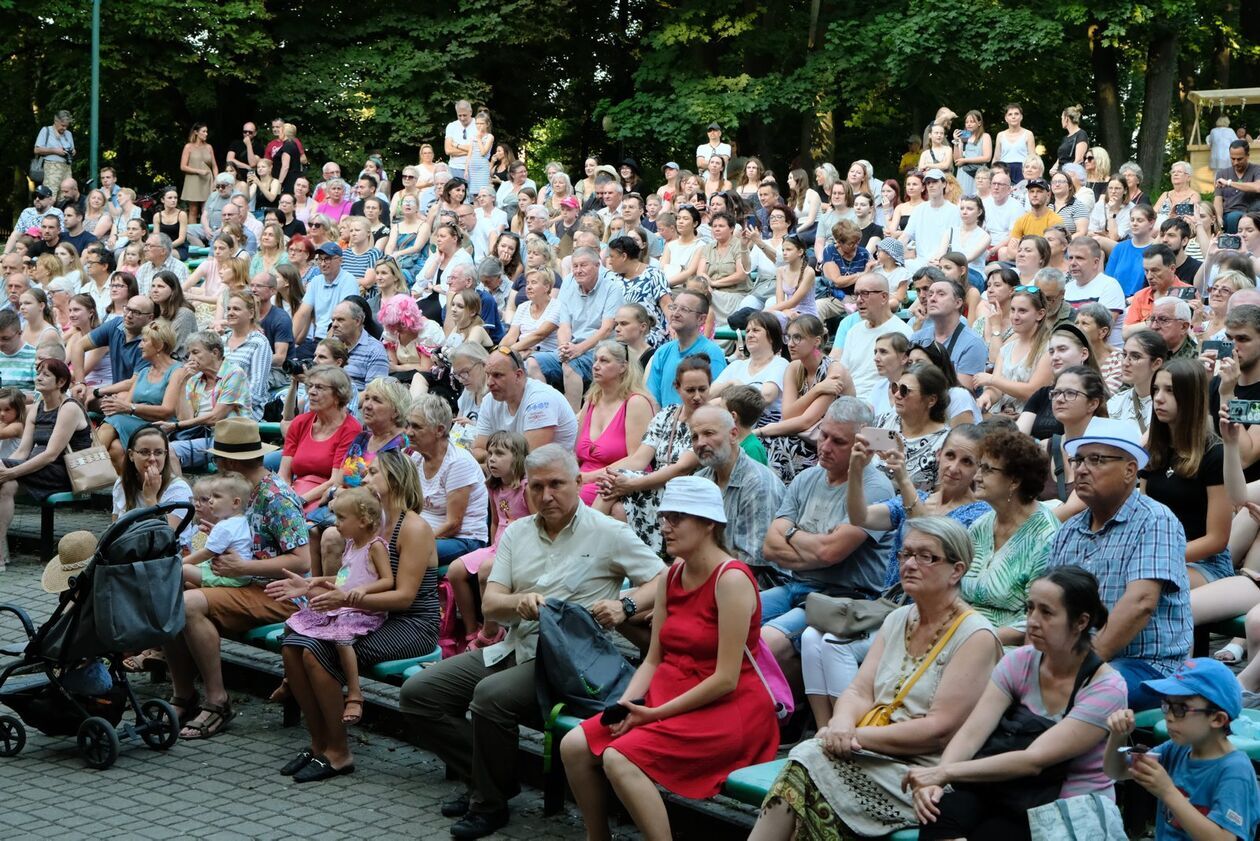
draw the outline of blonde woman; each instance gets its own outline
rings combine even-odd
[[[273,163],[269,158],[261,157],[256,164],[256,169],[247,176],[249,185],[249,197],[251,206],[256,213],[276,208],[282,191],[282,182],[272,174]]]
[[[655,405],[644,384],[643,373],[637,359],[630,354],[626,346],[614,340],[604,340],[596,346],[592,371],[592,383],[578,417],[579,431],[576,446],[582,485],[581,496],[586,505],[593,505],[599,492],[599,483],[604,480],[640,446],[655,411]]]
[[[408,165],[402,169],[402,187],[391,196],[389,212],[391,221],[396,223],[403,217],[402,202],[404,198],[409,197],[415,199],[418,207],[421,189],[419,183],[420,167],[412,165]]]
[[[976,401],[982,410],[1016,416],[1022,411],[1024,403],[1034,392],[1050,383],[1052,376],[1049,356],[1045,353],[1052,326],[1047,318],[1045,295],[1035,287],[1019,285],[1015,287],[1009,306],[1012,335],[999,347],[993,373],[980,372],[973,377],[975,385],[985,390]]]
[[[265,224],[259,237],[259,248],[249,263],[249,272],[251,277],[264,272],[273,272],[278,265],[288,262],[288,257],[285,248],[285,237],[281,226],[273,221]]]
[[[1101,199],[1106,191],[1108,182],[1111,177],[1111,163],[1109,154],[1101,145],[1087,149],[1083,164],[1086,171],[1086,185],[1094,192],[1096,199]]]

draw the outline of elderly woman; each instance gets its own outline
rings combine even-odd
[[[1142,205],[1151,205],[1151,198],[1142,188],[1144,174],[1140,166],[1134,161],[1128,161],[1120,165],[1117,174],[1125,186],[1125,197],[1128,204],[1133,206]]]
[[[774,702],[747,650],[759,644],[760,610],[755,573],[740,561],[732,560],[723,540],[726,522],[721,490],[709,479],[688,476],[672,479],[665,489],[659,511],[668,554],[680,560],[661,583],[654,607],[652,642],[644,660],[618,701],[627,714],[611,726],[598,717],[591,718],[565,736],[561,748],[567,773],[590,838],[609,838],[606,778],[647,839],[672,838],[667,812],[656,784],[687,797],[702,798],[717,794],[731,770],[772,760],[779,744]]]
[[[852,685],[841,696],[827,726],[792,750],[787,764],[771,788],[749,841],[797,838],[807,841],[855,836],[878,837],[919,823],[911,796],[902,789],[902,781],[913,766],[931,767],[939,763],[939,750],[961,726],[982,695],[985,683],[1002,653],[990,624],[960,599],[959,586],[972,560],[971,542],[963,526],[942,516],[910,519],[899,559],[903,587],[914,603],[894,610],[885,620]]]
[[[1091,573],[1075,565],[1056,568],[1032,583],[1028,599],[1029,644],[1009,652],[993,672],[979,700],[934,767],[913,767],[906,772],[905,783],[914,795],[920,839],[986,838],[1029,839],[1028,807],[1093,793],[1114,798],[1113,784],[1102,768],[1108,716],[1127,707],[1127,693],[1123,679],[1091,651],[1091,633],[1106,623],[1108,612],[1098,596],[1098,583]],[[1042,718],[1048,726],[1039,734],[1029,734],[1024,747],[978,756],[1015,703],[1022,711]]]
[[[171,448],[183,469],[205,464],[212,429],[215,423],[229,417],[252,417],[249,379],[245,371],[238,365],[225,359],[223,342],[216,333],[200,331],[190,336],[187,345],[188,359],[185,365],[189,373],[176,413],[176,420],[159,422],[160,427],[172,440]]]
[[[245,370],[250,385],[252,417],[256,420],[261,420],[265,406],[270,400],[269,382],[273,352],[270,344],[258,324],[256,300],[249,290],[229,293],[224,310],[224,321],[227,331],[223,336],[225,359]]]
[[[316,213],[326,217],[333,223],[337,223],[345,216],[349,214],[353,204],[353,200],[346,197],[347,183],[340,178],[333,178],[324,184],[325,200],[316,206]]]
[[[154,320],[142,328],[139,345],[143,363],[133,375],[129,391],[101,396],[99,403],[105,418],[97,430],[97,439],[109,452],[116,471],[123,473],[124,451],[130,451],[130,439],[136,430],[149,424],[174,420],[189,370],[173,358],[176,338],[170,324],[163,320]]]
[[[488,494],[480,465],[469,451],[456,446],[449,438],[453,417],[449,402],[436,395],[424,395],[414,400],[408,416],[408,432],[414,460],[419,468],[424,497],[423,517],[434,531],[440,566],[444,567],[468,552],[485,546],[488,540]]]
[[[46,359],[37,363],[34,384],[38,400],[27,412],[25,425],[19,445],[11,456],[0,461],[0,535],[6,535],[13,516],[15,496],[20,488],[39,501],[53,494],[72,490],[63,456],[69,450],[82,450],[92,445],[91,429],[84,408],[66,393],[73,379],[65,362],[54,359]],[[8,558],[6,541],[0,538],[0,571],[6,565]]]
[[[384,522],[381,535],[385,538],[395,586],[389,591],[362,596],[354,605],[358,609],[386,612],[388,618],[380,628],[358,639],[354,647],[360,668],[384,661],[426,655],[436,648],[439,619],[437,557],[432,530],[419,513],[424,501],[415,467],[402,451],[384,452],[366,468],[363,484],[380,498]],[[312,742],[280,770],[298,782],[317,781],[349,772],[355,767],[345,729],[362,717],[362,701],[343,701],[343,677],[335,644],[296,634],[287,634],[282,649],[288,688],[302,710]],[[308,596],[313,609],[328,611],[348,605],[345,591],[332,589],[312,594],[308,578],[292,575],[267,585],[266,593],[278,601]],[[311,568],[312,576],[335,573],[314,562]]]
[[[654,402],[644,385],[642,372],[637,360],[631,357],[628,347],[614,340],[604,340],[596,346],[592,374],[592,383],[578,417],[579,430],[576,447],[583,487],[580,495],[587,505],[593,504],[599,492],[599,483],[627,461],[630,454],[643,439],[655,410]]]
[[[305,381],[309,410],[295,417],[288,427],[278,473],[281,479],[290,485],[304,504],[304,511],[309,513],[315,510],[330,489],[340,485],[343,477],[342,467],[351,444],[362,429],[358,420],[348,413],[347,406],[353,394],[353,387],[349,378],[341,368],[334,365],[317,365],[305,373]]]

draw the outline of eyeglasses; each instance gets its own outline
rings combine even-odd
[[[138,449],[132,451],[134,455],[138,456],[144,459],[152,458],[165,457],[167,453],[165,450],[142,450]]]
[[[987,475],[993,473],[1000,473],[1005,474],[1006,472],[1003,468],[997,467],[986,462],[979,462],[977,465],[977,473],[980,475]]]
[[[700,311],[680,305],[674,304],[669,307],[669,313],[680,312],[693,315],[701,315]]]
[[[687,515],[681,512],[661,512],[658,516],[660,520],[672,526],[677,526],[680,521]]]
[[[906,398],[912,393],[919,391],[921,390],[919,388],[911,387],[904,384],[896,383],[898,384],[890,384],[890,391],[902,398]]]
[[[1062,399],[1070,402],[1078,398],[1086,395],[1086,393],[1075,389],[1054,389],[1049,392],[1049,397],[1052,401]]]
[[[853,293],[854,298],[863,299],[871,295],[888,294],[888,292],[884,290],[858,290]]]
[[[1078,469],[1084,465],[1088,465],[1091,470],[1095,469],[1108,462],[1125,460],[1127,456],[1109,455],[1094,453],[1085,456],[1075,456],[1068,458],[1068,462],[1075,468]]]
[[[1091,154],[1087,154],[1084,158],[1085,161],[1091,161],[1095,160],[1095,157]]]
[[[1160,327],[1180,321],[1180,319],[1164,316],[1152,316],[1147,319],[1148,326]]]
[[[323,223],[317,222],[311,221],[313,222],[308,223],[308,228],[322,228],[324,227]]]
[[[415,180],[417,176],[413,175],[409,175],[405,174],[402,176],[403,180]]]
[[[1217,711],[1215,708],[1210,706],[1206,707],[1192,707],[1184,702],[1178,702],[1163,700],[1160,705],[1162,712],[1166,715],[1172,715],[1173,718],[1179,720],[1184,719],[1186,715],[1192,713],[1211,714]]]
[[[124,308],[124,313],[139,317],[148,317],[153,315],[153,311],[142,311],[128,306]]]
[[[926,566],[947,561],[946,557],[937,555],[924,551],[918,551],[903,549],[897,553],[897,557],[900,562],[904,564],[913,561],[919,566]]]

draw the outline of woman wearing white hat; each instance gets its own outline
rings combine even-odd
[[[605,776],[646,839],[671,838],[668,815],[655,783],[691,799],[714,796],[731,770],[772,760],[779,744],[774,703],[746,652],[759,643],[760,609],[753,573],[723,546],[726,517],[720,490],[709,479],[687,476],[673,479],[666,486],[658,512],[668,554],[679,559],[664,579],[654,610],[652,643],[649,652],[617,705],[570,732],[561,744],[564,764],[590,838],[609,838]]]

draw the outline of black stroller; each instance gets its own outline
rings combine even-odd
[[[21,623],[29,640],[20,658],[0,668],[0,702],[21,716],[0,715],[0,756],[15,756],[26,745],[25,723],[50,736],[77,736],[78,747],[89,767],[105,770],[117,760],[121,737],[139,736],[151,750],[168,750],[178,739],[179,721],[173,706],[156,698],[141,703],[130,686],[121,662],[126,653],[160,645],[181,631],[185,622],[178,537],[192,521],[193,507],[187,503],[172,503],[127,513],[107,529],[87,567],[71,581],[50,619],[37,630],[24,610],[14,605],[0,604],[0,613],[12,612]],[[171,528],[165,516],[181,509],[186,514],[176,530]],[[120,723],[129,705],[135,712],[135,725]]]

